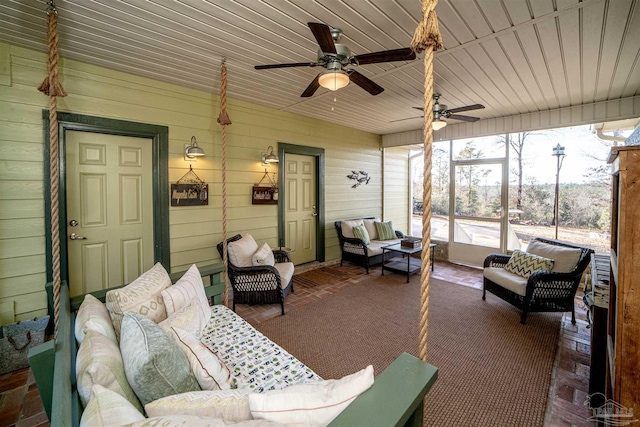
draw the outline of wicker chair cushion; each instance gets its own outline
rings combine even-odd
[[[401,239],[395,239],[393,240],[387,240],[383,241],[379,240],[372,240],[367,247],[368,251],[368,255],[370,256],[382,255],[383,251],[382,247],[395,244],[401,242]]]
[[[341,223],[342,233],[345,238],[354,238],[355,236],[353,232],[353,227],[360,225],[363,225],[364,223],[362,219],[358,219],[356,220],[343,220]]]
[[[515,293],[524,297],[526,294],[526,288],[528,279],[509,272],[500,267],[484,267],[484,277],[498,285]]]
[[[367,230],[364,225],[361,225],[353,227],[353,232],[355,237],[361,239],[364,243],[368,245],[371,241],[370,237]]]
[[[278,270],[281,278],[281,288],[285,289],[291,280],[294,273],[295,268],[293,262],[286,262],[282,263],[277,263],[273,266]]]
[[[228,243],[228,254],[229,260],[235,267],[248,267],[253,266],[252,258],[254,254],[259,248],[255,240],[250,234],[246,234],[245,236],[238,240]]]
[[[572,272],[576,267],[579,261],[582,251],[580,248],[572,248],[563,246],[553,245],[534,240],[527,246],[527,252],[536,255],[554,260],[554,264],[551,272],[565,273]]]
[[[265,265],[274,266],[275,260],[272,250],[268,243],[264,243],[252,256],[252,265],[257,266],[263,266]]]
[[[365,219],[363,220],[365,228],[366,228],[368,233],[371,240],[377,240],[378,236],[376,228],[374,224],[374,222],[381,222],[380,218],[377,218],[373,219]]]

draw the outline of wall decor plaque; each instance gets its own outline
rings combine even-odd
[[[176,184],[171,184],[171,195],[170,193],[171,206],[195,206],[208,205],[208,184],[198,177],[190,166],[189,170],[183,177],[178,180]]]

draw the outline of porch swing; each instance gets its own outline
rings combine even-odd
[[[80,421],[80,409],[75,382],[76,349],[74,331],[75,316],[72,311],[67,285],[60,281],[60,238],[58,226],[58,168],[56,156],[51,156],[51,235],[53,259],[53,279],[52,283],[54,307],[55,339],[32,349],[29,354],[31,365],[45,409],[53,427],[78,425]],[[377,377],[373,386],[359,396],[331,422],[331,426],[376,425],[411,426],[423,425],[423,399],[437,378],[437,369],[426,363],[427,353],[427,328],[430,269],[423,267],[421,275],[420,344],[420,359],[403,352],[384,372]],[[442,46],[435,11],[437,0],[422,0],[423,19],[416,30],[411,46],[418,54],[425,50],[425,125],[424,129],[425,177],[430,177],[432,140],[431,123],[433,117],[431,105],[433,97],[432,70],[433,52]],[[49,75],[39,89],[49,96],[50,114],[50,152],[58,152],[57,96],[67,96],[58,81],[57,14],[54,1],[48,1],[48,23]],[[223,305],[228,307],[229,303],[227,276],[227,247],[226,164],[227,136],[226,127],[231,124],[226,108],[227,69],[223,61],[221,69],[221,109],[218,122],[222,127],[222,201],[224,286],[222,298]],[[424,178],[424,204],[427,214],[423,218],[423,247],[430,247],[430,215],[431,181]],[[429,262],[429,252],[422,251],[422,265]]]

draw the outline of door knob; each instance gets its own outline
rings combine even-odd
[[[75,227],[78,226],[78,221],[76,220],[71,220],[69,223],[69,224],[71,227]]]
[[[75,233],[71,233],[71,235],[69,236],[71,240],[86,240],[87,238],[79,235]]]

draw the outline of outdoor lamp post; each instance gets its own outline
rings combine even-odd
[[[552,155],[557,157],[557,171],[556,175],[555,198],[555,210],[554,214],[555,232],[555,239],[558,240],[559,206],[559,175],[562,163],[566,155],[564,151],[565,147],[562,146],[558,143],[553,149]]]

